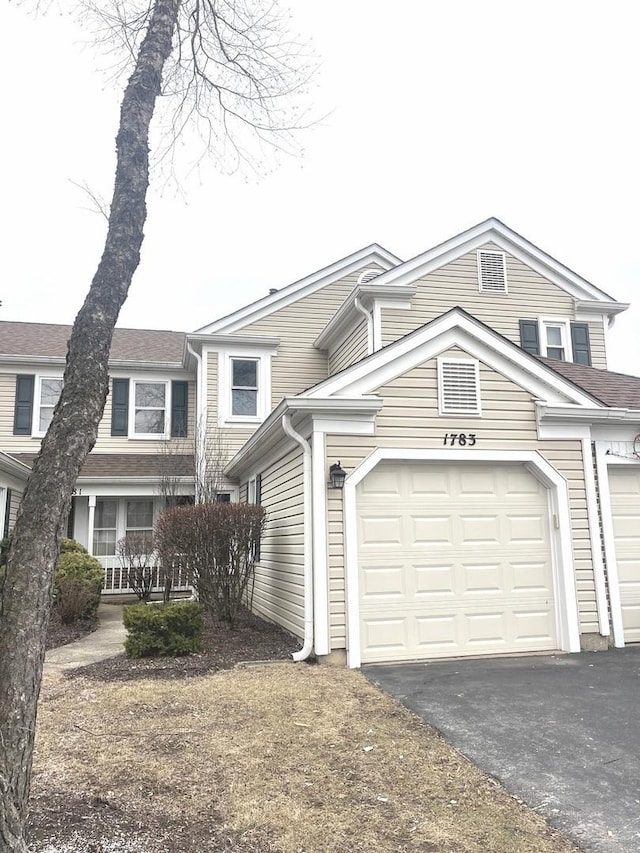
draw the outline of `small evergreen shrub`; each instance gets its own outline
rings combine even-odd
[[[202,651],[202,635],[204,624],[202,604],[194,601],[183,601],[150,606],[144,603],[124,607],[123,621],[128,634],[125,644],[125,650],[128,657],[135,658],[161,656],[182,656]]]
[[[100,600],[100,596],[104,581],[104,570],[99,561],[87,553],[79,543],[68,544],[74,540],[63,540],[63,546],[56,565],[54,585],[54,607],[61,620],[66,623],[72,622],[78,619],[95,619]]]

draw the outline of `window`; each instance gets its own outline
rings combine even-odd
[[[53,418],[53,412],[62,391],[63,379],[42,377],[40,380],[40,392],[38,418],[38,432],[45,434]]]
[[[220,425],[242,428],[248,425],[257,425],[265,419],[271,409],[271,358],[276,352],[275,348],[265,349],[248,346],[231,350],[217,350],[219,387],[218,402],[218,420]]]
[[[257,413],[258,385],[258,360],[238,359],[232,359],[231,414],[235,416],[248,416],[255,417]]]
[[[481,415],[478,361],[455,359],[439,358],[437,362],[438,372],[439,412],[442,416],[446,414],[459,415]]]
[[[97,500],[95,510],[94,521],[93,544],[93,554],[96,556],[114,556],[116,552],[117,528],[117,520],[118,500]]]
[[[543,354],[550,358],[561,360],[567,360],[568,347],[567,344],[567,323],[557,322],[542,321],[542,342]]]
[[[152,531],[153,527],[153,500],[127,500],[126,505],[126,533],[141,531]]]
[[[506,262],[505,253],[496,251],[479,250],[477,256],[479,291],[485,293],[507,293]]]
[[[135,381],[133,399],[133,437],[164,438],[166,433],[167,382],[141,382]]]

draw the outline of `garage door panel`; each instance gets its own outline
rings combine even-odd
[[[406,594],[405,582],[406,574],[402,565],[397,566],[389,566],[377,568],[370,567],[365,570],[363,574],[363,585],[362,594],[365,599],[370,599],[382,596],[387,597],[404,598]]]
[[[410,519],[411,539],[411,545],[438,546],[436,545],[450,547],[453,539],[452,519],[448,516],[436,516],[428,517],[412,515]]]
[[[611,468],[609,472],[612,518],[623,626],[625,642],[640,642],[640,471],[638,466],[619,468]]]
[[[361,653],[363,661],[401,660],[556,649],[553,585],[546,490],[524,468],[505,466],[389,463],[398,485],[398,497],[391,508],[388,499],[380,516],[375,515],[383,500],[363,489],[358,494],[359,513],[370,525],[360,524],[359,552],[361,593]],[[392,562],[377,543],[381,536],[374,525],[383,517],[388,518],[390,508],[404,521],[398,526],[404,539],[395,544]]]
[[[399,546],[403,541],[403,518],[399,516],[384,517],[380,516],[366,516],[361,519],[361,535],[363,543],[367,546],[374,547],[389,545]]]

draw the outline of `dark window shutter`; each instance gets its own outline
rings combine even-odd
[[[7,487],[6,494],[5,514],[4,521],[3,534],[3,538],[7,538],[9,534],[10,530],[9,529],[11,512],[11,508],[12,490]]]
[[[129,387],[129,379],[113,379],[112,384],[112,401],[111,436],[128,436],[128,430]]]
[[[172,381],[171,402],[171,437],[187,437],[188,392],[188,383],[185,381]]]
[[[536,320],[524,320],[520,319],[520,334],[521,348],[530,354],[535,355],[540,355],[539,337],[538,324]]]
[[[262,500],[262,477],[261,473],[256,475],[255,498],[255,503],[259,505]]]
[[[13,433],[16,435],[31,435],[32,429],[32,422],[35,376],[33,375],[16,375],[16,390]]]
[[[573,362],[591,367],[592,362],[591,359],[590,346],[589,329],[588,324],[583,323],[571,322],[571,334],[573,357]]]

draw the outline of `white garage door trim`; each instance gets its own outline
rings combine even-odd
[[[344,488],[345,562],[347,590],[347,627],[348,665],[353,668],[361,665],[359,573],[357,523],[357,503],[356,486],[382,461],[429,461],[517,463],[522,464],[549,490],[550,508],[554,523],[550,525],[552,538],[552,554],[559,649],[577,653],[580,649],[578,610],[572,559],[571,528],[567,482],[537,451],[466,450],[449,448],[430,449],[377,448],[346,479]]]
[[[596,442],[596,460],[600,498],[604,547],[607,572],[609,597],[614,644],[618,648],[625,647],[624,630],[617,564],[609,479],[609,468],[619,468],[639,465],[635,459],[627,459],[609,454],[610,442]]]

